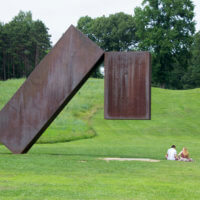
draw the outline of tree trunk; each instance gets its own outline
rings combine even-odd
[[[6,80],[6,61],[5,50],[3,53],[3,80]]]
[[[26,56],[24,54],[24,77],[27,77],[27,69]]]
[[[36,45],[35,58],[35,66],[38,64],[39,60],[39,47],[37,43]]]
[[[13,74],[12,72],[13,76],[12,74],[13,78],[15,78],[15,67],[14,60],[12,60],[12,70]]]
[[[165,89],[165,83],[161,83],[160,87],[164,89]]]

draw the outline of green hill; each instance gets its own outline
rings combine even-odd
[[[59,115],[39,140],[38,143],[47,143],[64,142],[84,138],[88,138],[103,134],[107,134],[107,137],[124,137],[129,136],[132,138],[140,138],[148,141],[148,139],[159,138],[169,142],[169,144],[174,143],[179,143],[188,139],[192,136],[194,138],[200,136],[200,114],[199,110],[200,106],[200,89],[184,90],[168,90],[157,88],[152,88],[152,120],[148,121],[128,120],[104,120],[103,115],[103,102],[104,84],[102,79],[90,79],[75,96],[72,100]],[[0,82],[0,110],[20,86],[23,83],[24,79],[18,79]]]
[[[161,199],[199,199],[200,193],[199,189],[200,185],[200,160],[199,156],[200,148],[200,89],[186,90],[168,90],[156,88],[152,88],[152,120],[146,120],[142,121],[134,120],[104,120],[103,115],[103,80],[93,79],[89,79],[83,87],[40,138],[38,142],[46,144],[35,144],[28,154],[19,156],[8,154],[9,151],[2,146],[0,148],[0,174],[2,178],[0,186],[4,199],[25,199],[29,197],[28,199],[116,199],[128,200],[131,199],[137,200],[150,199],[154,200]],[[196,161],[191,163],[175,162],[165,161],[164,156],[167,150],[172,144],[176,144],[178,152],[184,146],[188,147],[191,157]],[[0,82],[0,109],[14,93],[24,80],[9,80],[4,82]],[[160,163],[128,162],[122,162],[116,161],[106,162],[97,159],[100,157],[121,157],[146,158],[161,159]],[[39,187],[41,187],[37,194],[33,192]],[[25,184],[25,189],[22,189]]]

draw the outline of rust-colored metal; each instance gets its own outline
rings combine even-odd
[[[105,59],[104,63],[105,67],[105,78],[104,115],[105,119],[151,119],[151,81],[150,74],[151,70],[150,53],[146,52],[106,52],[105,55]]]
[[[5,106],[0,113],[0,141],[9,149],[14,153],[26,153],[65,106],[86,80],[91,72],[91,71],[103,57],[104,52],[94,43],[75,28],[76,27],[71,26],[62,37],[51,51],[39,64],[21,87]]]

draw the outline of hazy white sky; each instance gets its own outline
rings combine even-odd
[[[80,17],[88,15],[93,18],[98,17],[104,15],[108,16],[109,14],[113,14],[117,12],[123,12],[129,14],[133,14],[135,6],[140,6],[143,0],[0,0],[1,4],[0,9],[0,21],[5,23],[10,21],[13,17],[17,15],[20,10],[25,11],[31,11],[33,15],[33,20],[39,19],[43,21],[49,29],[49,33],[52,35],[51,39],[54,45],[55,44],[68,27],[72,24],[76,26],[77,22]],[[200,28],[200,0],[193,0],[195,7],[195,19],[197,23],[196,28],[199,32]]]

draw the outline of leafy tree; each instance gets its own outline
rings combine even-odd
[[[184,77],[183,82],[184,80],[184,88],[189,89],[187,88],[191,88],[200,87],[200,31],[194,35],[194,41],[191,49],[192,57],[190,65],[187,72]]]
[[[107,51],[121,51],[130,50],[134,44],[135,39],[134,41],[135,26],[133,17],[131,15],[125,14],[122,12],[114,14],[113,14],[108,17],[103,16],[93,19],[87,16],[83,17],[80,18],[78,22],[77,28],[82,32],[87,35],[90,39],[97,43],[101,48]]]
[[[25,12],[20,11],[19,13],[10,23],[6,24],[4,28],[7,34],[7,38],[9,42],[6,54],[7,58],[6,60],[8,71],[8,77],[14,77],[16,74],[16,77],[25,76],[27,76],[27,72],[31,65],[28,57],[30,53],[29,48],[30,50],[30,40],[29,35],[32,22],[32,16],[31,12],[23,13]],[[12,67],[12,72],[11,74],[11,70],[9,70],[9,68],[11,69]]]
[[[194,6],[191,0],[143,0],[143,7],[137,7],[135,11],[136,36],[139,38],[138,49],[143,50],[152,51],[152,67],[153,65],[152,74],[152,78],[154,84],[164,88],[182,88],[182,77],[187,69],[188,65],[188,58],[190,58],[190,48],[192,41],[192,37],[194,33],[195,29],[195,24],[193,20],[194,14]]]
[[[46,55],[48,49],[51,47],[50,42],[49,40],[50,36],[48,33],[48,29],[44,24],[42,21],[38,20],[34,22],[33,23],[31,29],[31,39],[32,43],[31,46],[34,47],[34,56],[35,54],[34,62],[36,66],[42,58]]]
[[[31,12],[26,12],[20,11],[18,15],[14,17],[12,21],[4,25],[0,25],[0,43],[2,43],[0,49],[0,78],[4,80],[14,77],[17,78],[24,76],[28,76],[35,66],[42,58],[46,54],[47,50],[51,47],[50,42],[50,36],[48,33],[48,28],[41,21],[37,20],[38,21],[33,21]]]

